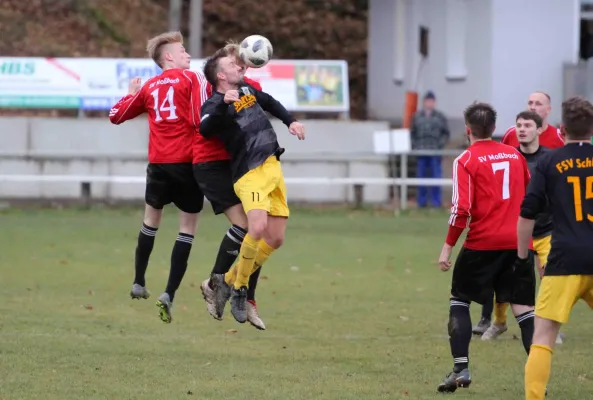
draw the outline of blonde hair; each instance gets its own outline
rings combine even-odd
[[[162,68],[163,67],[161,57],[162,57],[163,47],[168,44],[179,43],[183,44],[183,38],[182,34],[178,31],[173,31],[161,34],[148,40],[146,49],[150,58],[152,58],[157,65]]]
[[[240,57],[240,47],[239,43],[235,42],[235,41],[231,39],[227,41],[225,46],[224,47],[225,51],[227,51],[229,56],[232,56],[236,58],[240,63],[244,63],[242,59]]]

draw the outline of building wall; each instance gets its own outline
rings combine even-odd
[[[578,52],[579,0],[371,0],[369,16],[368,99],[368,112],[372,118],[400,121],[404,113],[405,91],[413,89],[418,90],[421,96],[428,89],[436,93],[439,108],[451,119],[460,119],[464,108],[475,100],[491,102],[499,111],[499,125],[497,133],[501,134],[513,121],[514,115],[525,107],[527,94],[536,90],[546,91],[553,97],[552,123],[558,120],[563,91],[563,64],[576,62]],[[430,28],[429,55],[416,85],[416,76],[420,59],[418,41],[420,25]],[[452,69],[465,69],[466,73],[463,79],[448,79]],[[404,79],[399,83],[394,81],[394,74]]]
[[[492,54],[492,102],[498,110],[500,123],[498,133],[514,123],[514,116],[521,110],[525,108],[528,95],[534,91],[544,91],[552,97],[552,111],[549,122],[556,123],[560,120],[561,104],[563,100],[563,67],[565,63],[576,64],[578,57],[578,35],[580,28],[579,19],[580,5],[579,0],[495,0],[497,6],[492,9],[492,27],[493,31],[491,48]]]

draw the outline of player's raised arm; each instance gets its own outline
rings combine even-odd
[[[120,124],[126,121],[134,118],[140,115],[146,111],[141,81],[141,78],[133,78],[129,84],[129,93],[117,102],[111,109],[109,115],[110,121],[114,124]]]
[[[298,137],[299,140],[304,140],[305,136],[305,130],[304,125],[295,119],[286,109],[283,105],[270,95],[262,91],[259,91],[252,87],[255,93],[257,101],[264,110],[270,112],[271,115],[281,120],[289,129],[290,133]]]
[[[260,91],[252,87],[255,93],[255,96],[259,105],[273,116],[279,119],[288,127],[296,120],[286,109],[283,105],[272,96],[266,93],[267,92]]]

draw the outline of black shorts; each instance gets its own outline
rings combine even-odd
[[[519,270],[514,270],[514,264],[517,258],[517,250],[499,250],[485,251],[462,248],[455,262],[452,279],[451,296],[476,303],[484,304],[496,295],[496,303],[509,303],[530,306],[535,306],[536,282],[533,259],[533,253],[530,252],[529,263]]]
[[[241,203],[234,190],[231,169],[231,165],[229,160],[213,161],[193,164],[193,175],[195,180],[201,191],[211,204],[215,214],[220,214],[229,208],[233,206]]]
[[[183,212],[190,213],[199,213],[203,208],[204,196],[195,182],[193,178],[192,163],[170,163],[168,164],[148,164],[147,169],[147,174],[145,198],[146,204],[156,209],[161,209],[166,205],[172,203]]]

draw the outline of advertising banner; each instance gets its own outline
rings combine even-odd
[[[11,58],[1,57],[0,62],[0,108],[80,108],[80,71],[78,59],[27,58]]]
[[[26,58],[0,57],[0,108],[81,108],[87,110],[108,110],[122,97],[126,94],[129,80],[135,77],[141,77],[143,82],[159,74],[161,70],[151,59],[93,58]],[[274,97],[292,111],[321,112],[347,112],[349,108],[348,70],[346,61],[336,60],[273,60],[263,68],[247,70],[247,76],[259,81],[265,91]],[[194,59],[190,68],[197,71],[201,70],[205,59]]]

